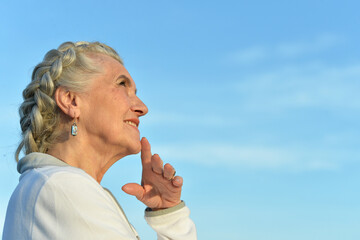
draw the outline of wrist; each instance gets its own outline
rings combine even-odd
[[[182,199],[181,201],[180,199],[179,202],[173,204],[167,207],[163,208],[152,208],[148,207],[147,206],[146,211],[151,211],[155,212],[156,211],[160,211],[169,209],[174,208],[179,205],[183,203]]]

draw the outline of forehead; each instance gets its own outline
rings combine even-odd
[[[90,89],[96,90],[94,89],[107,88],[113,86],[118,83],[121,77],[129,80],[129,84],[130,88],[137,89],[134,81],[131,77],[129,73],[124,66],[120,62],[113,58],[107,55],[99,53],[92,53],[88,55],[92,60],[94,64],[98,70],[98,73],[95,73],[92,81]]]
[[[99,68],[105,72],[120,70],[126,70],[125,68],[120,62],[113,58],[107,55],[100,53],[91,53],[87,54],[93,61],[95,65],[99,66]]]
[[[123,65],[117,60],[107,55],[100,53],[87,53],[86,55],[91,58],[94,64],[101,74],[106,74],[104,75],[112,74],[116,75],[122,73],[120,74],[126,75],[129,79],[133,80],[132,79],[129,73]]]

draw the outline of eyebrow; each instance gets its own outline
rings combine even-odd
[[[131,80],[125,75],[121,74],[123,75],[119,75],[116,80],[123,79],[125,79],[128,83],[131,88],[132,85]],[[137,94],[137,89],[135,89],[135,94]]]

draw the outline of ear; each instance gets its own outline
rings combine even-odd
[[[58,106],[62,111],[63,113],[73,119],[78,118],[80,114],[79,103],[79,98],[75,93],[71,92],[63,87],[58,87],[55,92],[54,97],[56,102]]]

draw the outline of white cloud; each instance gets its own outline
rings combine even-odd
[[[245,65],[255,63],[267,58],[269,53],[268,53],[266,48],[258,46],[254,46],[249,48],[237,51],[233,53],[228,56],[228,60],[231,62],[235,62],[237,64]]]
[[[318,52],[323,51],[336,46],[344,41],[342,37],[334,35],[328,34],[324,34],[319,36],[318,36],[313,39],[309,41],[303,41],[283,43],[279,44],[274,47],[274,52],[275,56],[279,56],[288,58],[293,57],[297,57],[301,55],[309,54]]]
[[[209,127],[214,126],[222,126],[228,122],[235,122],[239,123],[239,120],[228,116],[222,116],[214,114],[195,114],[191,113],[187,114],[185,112],[181,112],[167,111],[165,110],[161,112],[156,110],[150,112],[143,121],[144,121],[144,125],[162,125],[160,126],[169,125],[175,126],[181,124],[182,127],[187,125],[192,126],[205,126]]]
[[[240,82],[236,83],[236,88],[238,92],[242,97],[241,105],[245,108],[260,111],[267,109],[276,109],[278,110],[292,108],[301,108],[308,107],[325,108],[329,110],[346,109],[360,109],[360,63],[351,66],[339,67],[330,67],[316,64],[298,65],[283,67],[274,71],[265,73],[249,75]]]
[[[344,38],[343,37],[331,34],[322,34],[312,39],[299,41],[285,42],[273,45],[253,46],[243,49],[238,50],[231,53],[226,57],[226,62],[235,64],[240,65],[246,65],[258,63],[267,60],[271,61],[278,60],[296,58],[307,55],[325,51],[334,47],[344,42]]]
[[[250,63],[257,63],[259,67],[264,64],[263,60],[280,61],[270,71],[261,70],[245,76],[241,74],[238,80],[234,79],[236,89],[239,97],[238,108],[242,110],[254,112],[269,112],[300,108],[318,108],[332,111],[343,110],[360,110],[360,63],[358,62],[346,65],[327,65],[318,61],[306,61],[302,63],[287,61],[290,58],[296,58],[302,55],[307,55],[312,57],[314,53],[323,52],[327,51],[345,42],[343,37],[331,34],[322,34],[310,40],[295,41],[286,43],[275,44],[272,46],[258,46],[245,49],[233,54],[233,61],[239,64]]]
[[[154,146],[161,155],[163,159],[167,159],[173,161],[183,161],[211,166],[219,166],[229,168],[254,169],[283,170],[281,171],[302,171],[325,170],[333,170],[340,167],[340,163],[345,164],[344,157],[350,156],[350,153],[345,154],[339,154],[339,151],[325,149],[315,149],[309,148],[304,150],[299,148],[282,146],[277,147],[275,146],[251,146],[220,143],[196,143],[192,144],[183,144]]]

